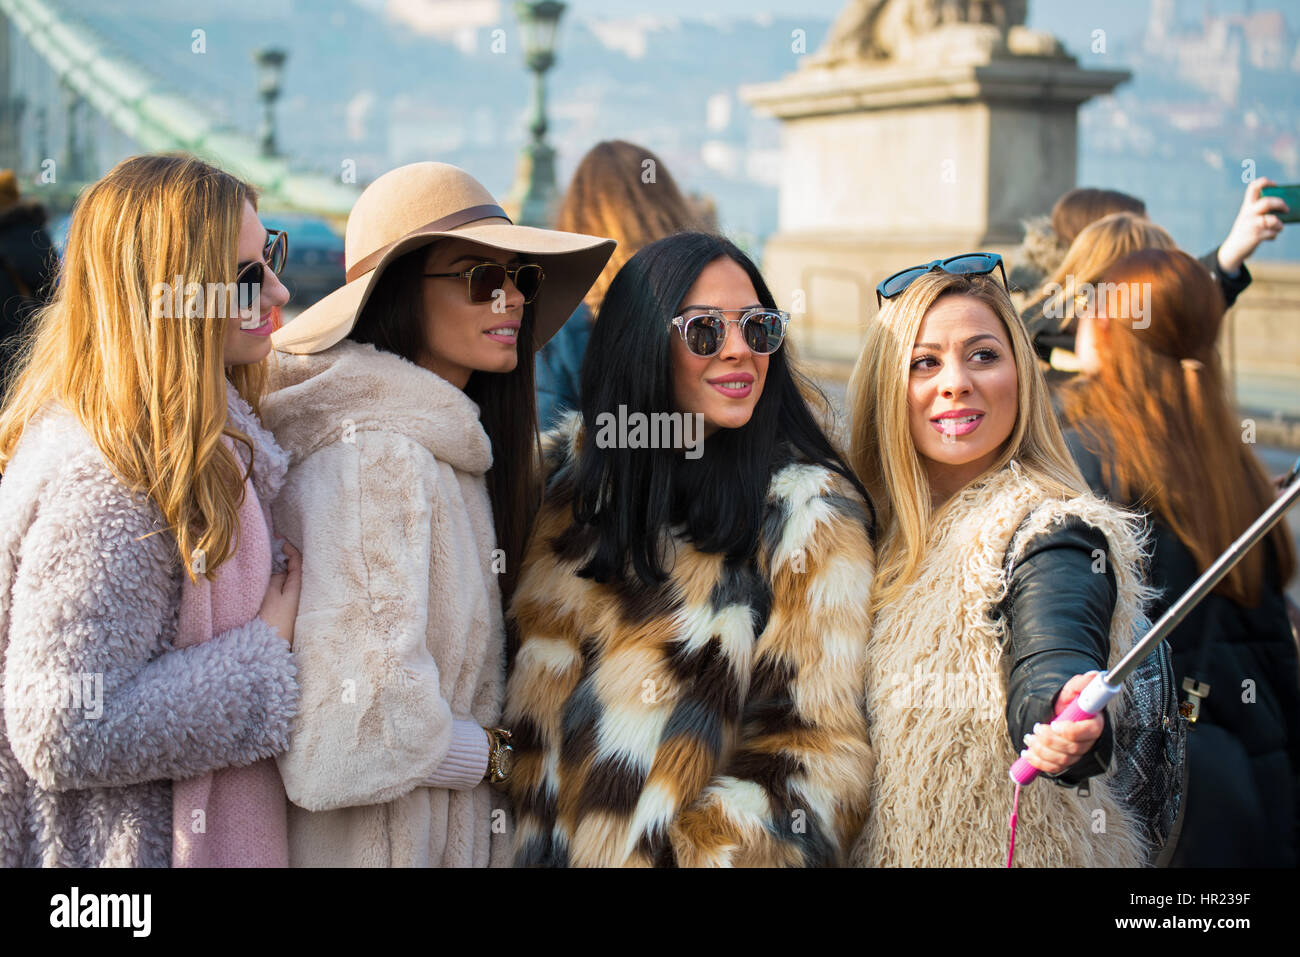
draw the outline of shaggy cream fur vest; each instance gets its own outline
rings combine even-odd
[[[871,815],[853,855],[859,866],[1005,866],[1014,786],[1007,774],[1020,749],[1011,745],[1005,713],[1009,662],[1003,652],[1007,636],[996,607],[1006,593],[1008,546],[1012,566],[1032,537],[1075,515],[1105,533],[1119,592],[1111,626],[1110,666],[1133,644],[1148,593],[1140,577],[1141,527],[1134,517],[1089,494],[1066,500],[1055,498],[1014,464],[982,484],[962,491],[935,523],[920,573],[897,602],[878,613],[868,651],[867,705],[872,747],[877,756]],[[1141,866],[1145,845],[1130,814],[1115,798],[1106,775],[1091,779],[1087,796],[1043,777],[1021,790],[1015,863],[1025,867]],[[1115,701],[1107,713],[1107,721],[1125,721]]]

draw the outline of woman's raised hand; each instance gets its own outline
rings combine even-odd
[[[1252,180],[1247,186],[1242,205],[1228,235],[1222,243],[1218,252],[1218,265],[1229,275],[1235,275],[1245,260],[1251,256],[1262,241],[1275,239],[1284,227],[1278,214],[1287,211],[1286,203],[1279,197],[1263,197],[1260,192],[1264,187],[1277,185],[1271,180],[1262,177]]]
[[[292,646],[302,584],[301,567],[301,553],[285,540],[283,547],[287,560],[287,569],[285,573],[272,574],[258,615],[270,625]]]
[[[1033,732],[1025,736],[1023,756],[1044,774],[1057,774],[1076,764],[1093,746],[1102,733],[1104,722],[1104,712],[1085,721],[1066,722],[1056,721],[1035,725]],[[1054,706],[1054,713],[1059,713],[1077,697],[1097,673],[1093,671],[1072,677],[1058,694]]]

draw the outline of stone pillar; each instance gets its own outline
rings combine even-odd
[[[1025,55],[981,48],[954,55],[952,41],[964,35],[948,27],[944,55],[921,62],[891,59],[805,68],[776,83],[746,87],[740,93],[755,109],[781,119],[783,160],[778,232],[768,239],[764,254],[764,273],[779,302],[796,313],[790,335],[805,357],[848,362],[857,356],[866,319],[876,312],[875,284],[897,270],[932,259],[972,251],[1010,252],[1021,242],[1023,220],[1046,212],[1060,195],[1076,185],[1076,109],[1090,97],[1107,93],[1130,76],[1126,71],[1083,70],[1065,54]]]

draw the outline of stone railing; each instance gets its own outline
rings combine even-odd
[[[1250,264],[1253,281],[1227,316],[1220,346],[1226,368],[1242,409],[1267,418],[1259,423],[1260,441],[1300,449],[1300,263],[1262,263]]]

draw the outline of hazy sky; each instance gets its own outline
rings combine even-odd
[[[822,21],[831,20],[849,0],[567,0],[567,15],[601,19],[670,16],[686,18],[749,17],[762,13],[785,17],[807,16]],[[1050,28],[1056,33],[1089,35],[1092,30],[1119,21],[1127,25],[1145,22],[1151,0],[1029,0],[1029,26]],[[309,14],[312,0],[189,0],[178,6],[176,0],[96,0],[103,10],[120,11],[123,15],[138,14],[197,16],[219,15],[222,11],[233,14],[283,16]],[[1282,8],[1294,29],[1300,26],[1300,2],[1293,0],[1247,0],[1175,0],[1179,15],[1183,20],[1197,20],[1207,9],[1214,13],[1241,12],[1249,3],[1257,10]],[[360,7],[380,11],[389,0],[351,0]],[[449,9],[474,4],[472,0],[430,0]],[[504,16],[512,17],[510,0],[497,0]]]
[[[566,0],[569,12],[602,17],[629,17],[651,14],[668,14],[691,17],[702,15],[736,15],[749,16],[760,12],[786,16],[810,15],[822,19],[831,19],[847,4],[846,0],[656,0],[652,4],[642,0]],[[1075,0],[1029,0],[1029,23],[1034,26],[1046,17],[1055,23],[1067,22],[1089,27],[1103,26],[1105,20],[1121,17],[1126,20],[1145,19],[1150,0],[1089,0],[1085,4]],[[1205,0],[1177,0],[1180,15],[1190,19],[1198,17],[1206,8]],[[1242,11],[1248,0],[1209,0],[1209,9],[1218,13]],[[1257,10],[1300,6],[1294,2],[1271,2],[1256,0],[1253,5]],[[1294,24],[1297,10],[1290,9],[1288,15]]]

